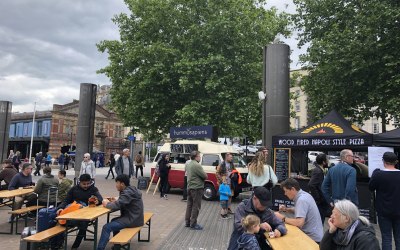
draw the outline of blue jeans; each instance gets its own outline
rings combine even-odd
[[[396,247],[395,250],[400,250],[400,219],[391,219],[387,217],[379,216],[378,215],[378,220],[381,233],[382,237],[382,250],[392,250],[392,231]]]
[[[97,250],[103,250],[105,249],[110,237],[111,232],[113,232],[113,236],[114,235],[118,234],[121,229],[126,228],[126,226],[114,220],[118,218],[113,218],[112,221],[104,225],[102,231],[101,235],[97,248]]]

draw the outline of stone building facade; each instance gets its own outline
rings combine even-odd
[[[36,111],[32,156],[39,152],[50,153],[52,157],[57,158],[62,150],[66,152],[75,150],[76,143],[79,103],[78,99],[63,105],[54,104],[52,111]],[[121,152],[123,148],[128,147],[129,143],[126,139],[126,133],[123,124],[118,118],[115,113],[108,111],[104,106],[96,105],[95,118],[93,150],[104,152],[108,158],[110,153]],[[28,157],[32,127],[33,111],[26,113],[13,113],[10,128],[9,150],[21,151],[23,158]]]

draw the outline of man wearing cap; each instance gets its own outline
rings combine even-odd
[[[294,214],[295,218],[287,218],[282,214],[278,212],[275,213],[278,218],[282,219],[286,223],[298,227],[307,235],[316,242],[318,243],[322,240],[323,234],[323,227],[319,211],[314,199],[310,194],[306,192],[301,189],[299,184],[294,178],[289,178],[281,183],[281,188],[283,189],[284,193],[289,199],[294,201],[294,208],[289,208],[283,205],[279,205],[279,211],[284,212],[290,213]]]
[[[245,232],[241,224],[241,219],[245,217],[250,214],[255,215],[259,217],[261,222],[260,227],[260,231],[255,235],[257,239],[261,249],[272,249],[266,244],[264,233],[267,232],[273,231],[276,238],[286,234],[287,230],[282,220],[277,217],[271,209],[268,209],[267,205],[270,198],[270,192],[264,187],[259,187],[254,190],[253,196],[250,199],[246,199],[241,202],[236,209],[234,219],[234,229],[231,235],[228,250],[238,249],[238,244],[237,239]]]
[[[397,155],[392,152],[385,152],[383,155],[383,169],[376,169],[373,173],[369,183],[369,188],[372,192],[376,191],[375,207],[378,215],[378,221],[382,237],[382,250],[400,249],[400,184],[400,171],[394,167],[398,161]],[[396,248],[392,248],[392,231],[393,235]]]
[[[334,202],[337,200],[347,199],[353,202],[358,207],[358,194],[356,186],[356,170],[351,165],[354,161],[354,155],[352,151],[348,149],[343,149],[340,153],[341,162],[330,169],[322,184],[321,189],[324,196],[327,202],[333,207]]]

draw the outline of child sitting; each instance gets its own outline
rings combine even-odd
[[[239,238],[237,241],[238,243],[238,249],[245,250],[261,250],[256,237],[254,233],[258,233],[260,229],[260,221],[259,217],[250,214],[243,218],[242,217],[241,224],[245,231]]]
[[[221,213],[221,217],[224,219],[229,219],[228,213],[229,201],[229,196],[231,196],[231,190],[229,185],[227,185],[226,176],[222,176],[222,182],[219,187],[220,201],[221,209],[222,207]]]

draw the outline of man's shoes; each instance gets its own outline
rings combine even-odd
[[[192,230],[203,230],[203,227],[198,224],[196,224],[192,226],[189,228]]]
[[[187,199],[183,199],[185,198],[181,199],[181,201],[186,202],[187,202]]]
[[[234,213],[229,207],[228,210],[228,214],[234,214]]]
[[[190,227],[190,224],[186,224],[185,222],[185,227]]]
[[[106,181],[108,178],[109,177],[105,177]]]
[[[168,198],[166,194],[164,196],[165,201],[166,200],[168,200]]]

